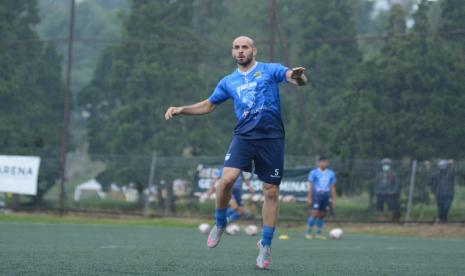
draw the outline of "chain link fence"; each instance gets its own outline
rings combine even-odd
[[[212,217],[214,212],[214,195],[210,198],[206,198],[206,193],[218,168],[222,166],[223,157],[175,157],[159,156],[155,153],[151,156],[69,155],[65,191],[65,211],[75,211],[97,213],[129,214],[151,216]],[[400,221],[432,222],[438,220],[465,221],[465,162],[450,160],[430,160],[419,162],[415,160],[391,160],[389,168],[383,168],[381,160],[332,160],[330,166],[337,174],[337,207],[330,212],[330,220],[358,222],[389,221]],[[307,177],[310,170],[315,168],[316,157],[287,156],[280,197],[282,201],[280,215],[283,220],[302,220],[309,212],[306,202]],[[2,194],[0,208],[58,210],[60,193],[59,185],[43,186],[41,180],[59,172],[58,159],[42,159],[39,180],[39,195],[35,197]],[[260,210],[263,200],[261,193],[261,181],[251,174],[250,178],[256,192],[252,194],[244,190],[243,198],[246,206],[256,219],[260,217]]]

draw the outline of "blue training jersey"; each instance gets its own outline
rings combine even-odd
[[[242,171],[241,171],[238,177],[233,185],[232,189],[235,190],[242,190],[242,184],[243,180],[242,178],[243,176]],[[221,178],[222,174],[222,168],[219,168],[217,172],[217,177],[220,178]]]
[[[232,73],[223,78],[217,85],[214,91],[208,100],[213,104],[219,104],[229,99],[233,99],[237,124],[235,128],[234,135],[245,139],[271,139],[284,137],[284,128],[281,117],[280,104],[280,100],[278,84],[282,82],[287,82],[286,73],[289,69],[281,64],[256,62],[255,66],[251,68],[248,72],[241,72],[237,69]]]
[[[313,185],[313,192],[329,192],[332,185],[336,184],[336,176],[334,172],[328,168],[324,170],[324,171],[319,168],[318,168],[311,170],[308,177],[308,181],[312,183]]]

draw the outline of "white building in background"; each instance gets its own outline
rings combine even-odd
[[[80,201],[83,199],[94,197],[97,195],[100,199],[102,199],[106,197],[106,193],[102,190],[102,188],[101,184],[94,179],[92,179],[88,181],[78,185],[75,189],[74,194],[74,200],[76,201]]]

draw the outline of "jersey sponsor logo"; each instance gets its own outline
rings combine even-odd
[[[241,93],[242,91],[252,89],[256,87],[257,86],[257,82],[249,82],[251,83],[246,83],[241,85],[237,87],[236,88],[237,93],[239,97],[241,97]]]
[[[326,187],[327,186],[329,185],[330,179],[328,174],[326,172],[320,179],[320,181],[321,185]]]
[[[225,160],[229,160],[231,156],[231,155],[230,153],[226,154],[225,159]]]

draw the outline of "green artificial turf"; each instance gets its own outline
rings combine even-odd
[[[418,275],[465,275],[465,240],[461,240],[360,235],[346,235],[343,240],[333,241],[305,240],[300,232],[285,231],[290,237],[288,241],[275,239],[273,245],[273,260],[269,270],[261,271],[254,268],[256,253],[255,244],[258,238],[246,236],[243,232],[237,236],[225,236],[220,245],[214,249],[206,249],[206,236],[199,233],[193,228],[147,226],[137,225],[78,224],[37,223],[2,221],[0,225],[0,275],[222,275]]]

